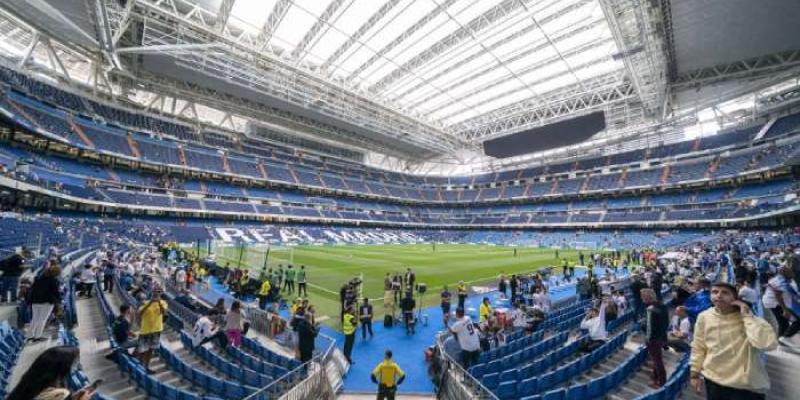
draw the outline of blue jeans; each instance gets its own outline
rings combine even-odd
[[[7,300],[8,292],[10,292],[11,300],[9,301],[13,302],[17,300],[17,290],[18,286],[19,278],[18,276],[12,276],[10,277],[0,277],[0,296],[2,296],[2,299],[0,299],[0,302],[4,302]]]

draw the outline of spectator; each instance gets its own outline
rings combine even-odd
[[[630,286],[632,294],[632,299],[635,316],[637,318],[641,316],[644,312],[644,306],[641,300],[641,290],[647,287],[639,274],[635,274],[633,277],[633,280]]]
[[[699,394],[703,384],[701,378],[705,380],[706,396],[708,400],[736,400],[765,399],[765,392],[769,390],[770,382],[761,358],[761,351],[777,348],[776,336],[771,326],[765,321],[754,316],[749,307],[738,299],[735,287],[724,283],[716,283],[711,290],[711,299],[714,306],[700,314],[695,325],[690,358],[691,384]]]
[[[94,286],[94,284],[97,280],[96,269],[93,265],[89,264],[85,264],[82,269],[80,275],[80,283],[79,287],[82,295],[88,298],[92,297],[91,293]]]
[[[490,304],[488,297],[484,297],[480,306],[479,311],[479,322],[484,323],[493,316],[493,310]]]
[[[800,321],[794,313],[792,309],[794,305],[793,299],[797,293],[792,269],[786,267],[778,268],[778,274],[767,282],[762,300],[764,307],[770,309],[775,318],[778,323],[778,337],[791,337],[800,330]]]
[[[351,358],[357,324],[356,318],[353,314],[353,310],[352,306],[348,306],[343,315],[343,332],[345,336],[344,351],[345,357],[350,365],[355,365]]]
[[[74,393],[70,392],[65,386],[72,371],[78,363],[80,353],[78,348],[69,346],[56,346],[48,349],[39,355],[23,375],[13,390],[7,396],[5,400],[89,400],[93,395],[94,390],[90,387],[84,388]]]
[[[608,333],[606,327],[606,323],[605,314],[606,306],[605,302],[602,302],[599,309],[595,307],[589,310],[589,311],[580,325],[581,329],[587,330],[589,335],[589,340],[581,345],[581,351],[585,353],[589,353],[606,342],[608,338]]]
[[[443,290],[440,295],[441,303],[441,307],[443,315],[443,322],[445,327],[448,327],[451,305],[451,294],[448,289],[446,284],[444,285]]]
[[[652,381],[649,386],[655,389],[662,387],[666,382],[666,371],[663,362],[663,348],[667,343],[667,333],[669,326],[669,313],[667,307],[661,302],[653,289],[643,289],[641,292],[642,302],[647,305],[646,316],[646,345],[648,353],[653,364]]]
[[[53,264],[46,269],[39,277],[35,279],[31,288],[32,320],[30,325],[29,340],[36,342],[46,340],[43,336],[44,330],[50,316],[56,305],[60,304],[61,300],[61,292],[60,285],[58,280],[61,273],[59,265]]]
[[[24,259],[21,253],[15,253],[9,257],[0,261],[0,272],[2,272],[2,276],[0,279],[0,302],[7,301],[14,302],[17,298],[17,289],[20,277],[25,270],[24,265]]]
[[[140,332],[137,345],[138,358],[148,374],[154,373],[149,367],[153,352],[160,346],[160,336],[163,329],[163,323],[167,313],[167,303],[161,297],[162,293],[160,288],[154,288],[151,295],[151,299],[145,304],[141,306],[139,310]]]
[[[219,347],[224,349],[227,345],[227,338],[223,330],[219,329],[221,327],[215,322],[218,318],[220,312],[215,308],[210,308],[206,316],[201,316],[195,323],[193,328],[192,345],[196,347],[204,344],[212,340],[216,339]]]
[[[130,305],[126,304],[121,304],[119,308],[119,314],[112,323],[112,335],[117,346],[112,353],[105,356],[105,358],[114,361],[119,361],[118,356],[119,352],[124,352],[128,349],[135,348],[137,344],[135,338],[135,334],[130,331],[130,326],[133,315]]]
[[[377,400],[394,400],[397,386],[403,382],[405,375],[403,371],[392,359],[393,353],[389,350],[387,350],[383,361],[372,371],[371,378],[373,382],[379,385]]]
[[[675,315],[672,316],[668,336],[668,346],[679,352],[684,353],[689,351],[691,339],[691,325],[685,307],[680,306],[675,309]]]
[[[448,330],[456,336],[461,350],[461,356],[463,367],[467,369],[478,362],[480,350],[480,338],[477,330],[470,318],[464,314],[464,308],[456,308],[456,320]]]
[[[241,308],[241,303],[235,300],[232,304],[230,309],[225,316],[225,333],[229,343],[233,346],[237,348],[241,346],[245,320],[245,318]]]
[[[313,321],[313,314],[309,312],[305,314],[303,319],[297,324],[298,342],[298,348],[301,362],[305,363],[312,360],[315,343],[315,339],[319,332],[318,328]]]
[[[367,330],[371,339],[374,336],[372,327],[373,311],[373,307],[369,302],[368,298],[364,297],[363,302],[359,308],[359,314],[360,322],[362,329],[362,339],[366,341]]]
[[[742,301],[748,304],[752,309],[758,301],[758,296],[756,290],[750,287],[747,283],[744,277],[737,277],[737,282],[736,286],[738,290],[738,298]]]
[[[628,306],[627,305],[627,299],[623,291],[619,290],[612,295],[612,299],[615,304],[617,308],[618,315],[625,315],[627,311]]]
[[[104,291],[109,293],[113,293],[113,280],[114,272],[117,266],[110,260],[106,260],[103,271],[103,279]]]
[[[508,295],[506,294],[507,290],[507,280],[504,272],[502,270],[501,272],[498,276],[498,289],[504,299]]]
[[[711,283],[708,279],[700,278],[695,283],[695,292],[688,298],[684,304],[688,315],[693,326],[695,323],[698,315],[702,312],[712,307],[710,292]]]

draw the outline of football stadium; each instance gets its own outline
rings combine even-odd
[[[0,17],[0,400],[304,400],[308,399],[577,400],[800,399],[800,66],[800,3],[791,0],[1,0]]]

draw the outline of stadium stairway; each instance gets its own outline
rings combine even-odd
[[[46,341],[26,343],[19,355],[7,385],[9,389],[15,387],[19,380],[32,364],[37,357],[46,350],[58,344],[57,338],[58,336],[58,327],[51,323],[45,328],[44,335],[47,339]],[[78,257],[67,265],[63,271],[64,276],[68,276],[74,266],[80,265],[85,262],[94,255],[93,251]],[[10,322],[16,320],[17,313],[16,306],[4,307],[3,316],[8,318],[2,319]]]

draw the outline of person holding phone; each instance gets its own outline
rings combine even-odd
[[[726,400],[730,399],[747,400],[763,400],[770,387],[770,381],[761,357],[763,351],[775,349],[778,343],[773,328],[764,320],[753,315],[749,305],[739,300],[735,286],[726,283],[718,282],[711,286],[711,300],[713,307],[699,314],[695,325],[694,336],[691,346],[690,369],[690,381],[696,392],[700,393],[705,381],[705,392],[708,400]]]
[[[149,368],[153,353],[160,345],[160,336],[163,329],[163,323],[167,313],[167,302],[161,299],[162,292],[161,288],[157,287],[153,289],[150,300],[140,307],[139,311],[140,331],[137,343],[137,350],[138,358],[148,374],[155,372]]]
[[[71,372],[78,363],[80,353],[78,347],[68,346],[56,346],[45,351],[36,358],[29,368],[23,375],[13,390],[7,395],[6,400],[89,400],[94,394],[96,386],[90,385],[73,393],[66,388]]]

